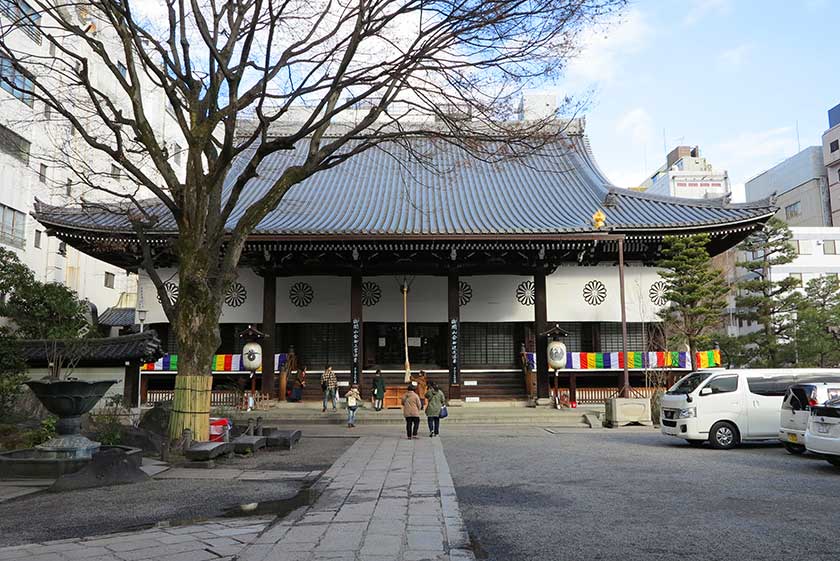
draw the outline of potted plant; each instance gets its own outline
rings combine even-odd
[[[94,322],[94,308],[86,302],[80,301],[72,290],[62,284],[39,282],[25,265],[21,263],[15,254],[0,248],[0,292],[10,295],[0,305],[0,315],[9,321],[8,331],[25,358],[45,358],[48,365],[48,375],[42,379],[25,382],[48,411],[59,418],[56,426],[57,436],[38,447],[42,451],[60,457],[89,458],[100,445],[80,435],[80,417],[90,411],[116,381],[103,381],[89,382],[74,378],[72,374],[85,350],[86,340],[92,333],[91,327]]]

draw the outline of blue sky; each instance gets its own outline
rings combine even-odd
[[[744,181],[797,152],[797,121],[801,146],[821,144],[821,135],[828,127],[827,110],[840,102],[840,43],[837,39],[840,22],[840,0],[697,0],[693,1],[639,0],[629,6],[618,23],[605,30],[594,30],[585,37],[585,48],[556,85],[560,94],[591,91],[592,103],[587,112],[587,128],[597,160],[612,181],[619,186],[637,185],[664,161],[663,134],[668,149],[679,144],[698,145],[716,169],[729,170],[735,200],[740,200]]]

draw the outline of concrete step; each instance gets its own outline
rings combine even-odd
[[[569,411],[565,410],[561,411],[545,408],[507,407],[492,407],[484,405],[479,407],[448,407],[449,415],[443,422],[450,424],[509,424],[547,426],[587,427],[582,410]],[[346,423],[346,410],[340,407],[335,413],[329,407],[327,412],[323,413],[319,409],[303,408],[298,409],[284,408],[277,408],[267,411],[239,412],[234,416],[235,420],[242,422],[251,417],[262,416],[265,424],[269,425],[278,424],[285,426],[304,424],[341,425]],[[364,408],[357,412],[357,424],[401,424],[405,421],[400,409],[394,409],[377,412],[371,409]]]

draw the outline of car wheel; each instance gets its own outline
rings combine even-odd
[[[825,459],[830,463],[836,467],[840,468],[840,456],[826,456]]]
[[[800,455],[805,454],[806,450],[805,446],[789,443],[784,443],[784,447],[789,454],[796,455]]]
[[[703,440],[688,440],[687,438],[686,442],[692,447],[700,447],[706,442]]]
[[[730,449],[737,445],[739,441],[739,436],[738,431],[734,424],[725,421],[721,421],[713,425],[710,431],[710,442],[714,449]]]

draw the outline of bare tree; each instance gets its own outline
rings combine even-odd
[[[512,119],[520,92],[558,76],[579,47],[581,33],[619,11],[626,0],[143,0],[95,1],[29,0],[36,12],[23,14],[0,35],[0,53],[23,79],[8,83],[59,115],[75,131],[77,147],[58,156],[90,194],[82,202],[128,215],[143,249],[142,267],[155,285],[179,347],[178,379],[207,375],[220,341],[218,327],[224,292],[234,279],[247,237],[293,185],[372,148],[397,144],[410,150],[412,138],[424,137],[459,145],[475,157],[494,159],[524,155],[562,135],[555,118],[519,123]],[[272,187],[231,223],[245,187],[267,155],[302,144],[307,147],[303,158],[277,175]],[[170,302],[154,262],[160,252],[172,254],[178,263],[179,297]],[[37,17],[40,34],[55,56],[35,55],[15,46],[15,30],[32,27]],[[112,169],[98,169],[90,153],[106,158],[137,185],[129,191],[107,181]],[[164,110],[174,119],[181,141],[175,153],[156,123]],[[155,240],[156,227],[166,220],[177,224],[178,239]],[[174,418],[172,430],[176,437],[191,421]],[[238,174],[226,189],[222,187],[235,161]],[[569,98],[561,111],[567,115],[581,106]],[[162,94],[163,105],[150,101]]]

